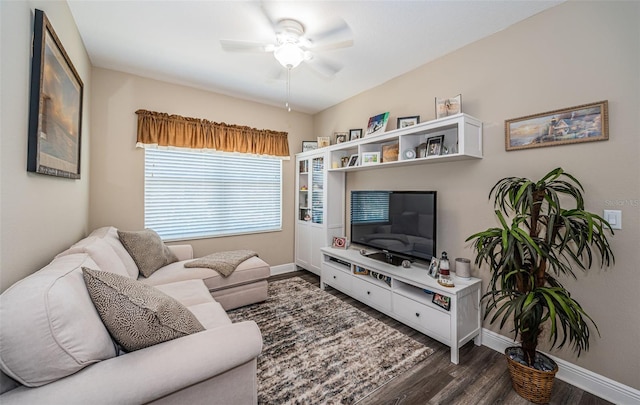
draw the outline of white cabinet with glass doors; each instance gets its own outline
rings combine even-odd
[[[329,174],[327,170],[328,156],[327,150],[320,149],[301,153],[296,155],[296,213],[295,264],[316,274],[320,275],[321,257],[320,248],[330,246],[334,236],[344,236],[344,173]],[[331,201],[326,197],[331,194]]]

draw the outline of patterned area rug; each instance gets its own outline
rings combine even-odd
[[[427,347],[300,278],[297,277],[269,283],[269,294],[266,302],[245,307],[228,312],[232,321],[253,320],[259,325],[264,341],[263,351],[258,360],[258,400],[260,404],[335,404],[339,403],[352,404],[381,387],[431,354],[433,350]]]

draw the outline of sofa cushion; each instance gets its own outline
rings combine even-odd
[[[111,226],[96,229],[88,236],[94,236],[102,239],[110,245],[121,260],[131,278],[136,279],[138,278],[139,272],[137,265],[131,256],[122,244],[119,238],[117,228]]]
[[[150,229],[140,231],[117,231],[119,237],[122,244],[131,256],[136,264],[140,272],[143,276],[148,277],[160,268],[168,264],[178,261],[177,257],[170,250],[162,241],[159,235],[154,231]]]
[[[49,383],[72,374],[89,365],[116,356],[116,348],[93,305],[84,283],[81,270],[82,266],[97,268],[97,264],[86,254],[69,254],[55,259],[47,266],[13,285],[0,296],[0,367],[4,373],[26,386],[35,387]]]
[[[117,342],[127,351],[133,351],[204,330],[203,326],[189,310],[175,299],[152,287],[131,279],[111,273],[93,270],[84,266],[83,275],[87,288],[95,306],[106,327]]]
[[[232,274],[228,277],[221,276],[217,271],[207,268],[184,268],[185,261],[172,263],[158,270],[150,278],[142,278],[139,280],[148,285],[159,285],[179,281],[195,279],[202,280],[210,291],[214,291],[252,283],[257,281],[266,280],[270,275],[270,268],[268,264],[258,257],[251,257],[240,264]]]
[[[57,255],[56,258],[70,254],[85,253],[89,255],[101,270],[129,277],[129,274],[122,261],[110,244],[102,238],[94,236],[89,236],[79,241],[63,252]]]

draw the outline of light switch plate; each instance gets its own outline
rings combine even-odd
[[[604,214],[603,216],[606,221],[610,224],[612,229],[622,229],[621,218],[621,211],[619,210],[604,210]]]

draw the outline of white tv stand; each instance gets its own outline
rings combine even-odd
[[[473,338],[475,345],[481,345],[481,325],[480,296],[481,280],[476,278],[465,280],[453,277],[455,286],[450,288],[442,286],[433,278],[428,275],[426,266],[414,263],[408,268],[388,264],[362,255],[358,250],[328,248],[322,248],[321,278],[320,285],[323,290],[328,285],[401,322],[451,347],[451,362],[455,364],[459,363],[459,348]],[[435,293],[450,299],[449,311],[431,302]],[[388,282],[371,276],[356,273],[363,270],[372,271],[389,278]]]

